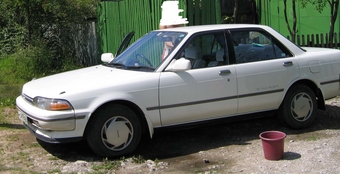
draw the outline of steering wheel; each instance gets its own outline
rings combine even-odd
[[[147,59],[144,55],[140,54],[136,54],[136,59],[138,60],[139,57],[143,59],[148,65],[148,66],[153,67],[152,63],[148,60],[150,59]]]

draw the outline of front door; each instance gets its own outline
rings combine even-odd
[[[228,116],[236,114],[237,108],[237,86],[235,66],[229,65],[227,60],[229,56],[226,45],[224,31],[208,33],[195,35],[187,42],[185,47],[177,54],[191,60],[193,65],[191,70],[179,72],[162,72],[160,78],[160,86],[159,94],[161,121],[163,126],[167,126],[184,123],[189,123]]]
[[[235,70],[234,66],[221,66],[217,67],[205,68],[180,72],[165,72],[161,74],[160,81],[160,103],[161,121],[163,126],[172,125],[180,123],[187,123],[221,117],[235,114],[237,110],[237,94]]]

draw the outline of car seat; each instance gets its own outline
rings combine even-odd
[[[184,56],[186,58],[191,59],[193,60],[192,69],[201,68],[206,66],[206,61],[202,59],[203,55],[202,57],[202,51],[197,47],[193,46],[189,46],[189,47],[185,49]]]
[[[222,48],[217,51],[215,56],[216,60],[214,61],[209,62],[208,67],[212,67],[216,66],[223,65],[223,62],[224,58],[223,59],[225,52],[224,54],[224,49]]]

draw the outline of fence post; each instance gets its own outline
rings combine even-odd
[[[314,39],[314,34],[312,34],[311,37],[311,47],[314,47],[315,46]]]
[[[334,49],[338,49],[337,35],[338,34],[334,33],[334,42],[333,47]]]
[[[329,39],[329,34],[327,33],[325,34],[322,33],[318,34],[314,34],[300,35],[296,35],[296,44],[303,47],[305,46],[312,47],[320,47],[327,48],[340,49],[340,35],[339,35],[336,33],[334,33],[334,38],[332,42],[328,41]],[[286,38],[290,40],[290,36],[286,36],[288,37]]]
[[[321,42],[321,47],[324,47],[324,38],[322,33],[320,34]]]
[[[310,36],[311,35],[307,34],[307,43],[308,47],[311,47],[311,41]]]
[[[306,46],[305,43],[305,39],[303,34],[302,36],[302,46]]]

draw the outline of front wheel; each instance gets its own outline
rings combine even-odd
[[[291,87],[287,93],[283,102],[281,105],[278,115],[282,121],[283,121],[291,127],[297,129],[303,128],[307,127],[311,125],[316,116],[317,103],[315,93],[308,87],[302,84]]]
[[[86,138],[89,145],[94,152],[100,156],[105,157],[117,157],[128,154],[134,151],[138,145],[140,141],[141,137],[141,124],[136,114],[129,108],[123,105],[115,104],[109,104],[95,113],[90,121],[86,131]]]

